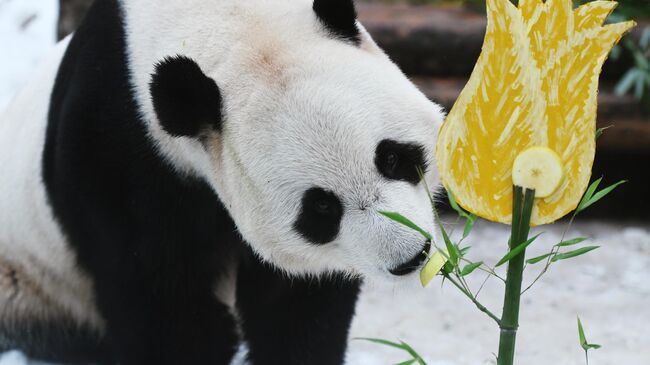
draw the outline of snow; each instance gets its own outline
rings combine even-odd
[[[577,222],[569,236],[588,236],[596,239],[588,244],[602,245],[601,249],[574,260],[557,263],[523,298],[517,357],[518,364],[535,365],[584,365],[584,355],[578,344],[576,316],[580,315],[590,341],[601,344],[604,348],[590,352],[590,364],[595,365],[641,365],[650,363],[650,328],[647,324],[650,318],[650,223],[617,223],[601,222]],[[453,287],[436,278],[427,290],[409,290],[381,287],[364,288],[351,331],[351,337],[377,337],[393,340],[403,340],[417,349],[430,365],[473,365],[492,364],[498,341],[498,330],[493,322],[480,312]],[[57,5],[55,0],[0,0],[0,111],[6,106],[17,89],[26,81],[39,58],[53,45]],[[473,246],[469,258],[494,263],[504,254],[509,232],[505,226],[480,222],[466,243]],[[392,364],[408,359],[408,355],[395,349],[351,339],[347,364],[358,365]],[[529,248],[529,257],[544,253],[561,238],[563,225],[543,227],[546,232]],[[480,300],[497,313],[502,297],[502,284],[497,280],[490,280],[481,293]],[[0,365],[27,365],[29,361],[18,351],[0,355]],[[470,285],[476,289],[484,277],[477,272],[469,278]],[[534,266],[527,270],[526,282],[530,282],[539,268]]]
[[[523,298],[516,359],[518,364],[533,365],[585,365],[584,354],[578,343],[576,316],[581,316],[589,341],[603,345],[602,349],[590,351],[590,365],[644,365],[650,363],[650,328],[647,324],[650,316],[650,223],[582,222],[574,224],[567,237],[585,236],[595,238],[588,245],[601,245],[600,249],[581,257],[554,264],[551,269]],[[497,349],[498,329],[494,323],[476,308],[452,286],[436,277],[427,289],[408,290],[386,287],[367,287],[361,296],[352,328],[347,363],[351,365],[390,365],[409,359],[408,355],[396,349],[354,339],[358,337],[374,337],[407,342],[421,354],[429,365],[485,365],[494,363],[492,354]],[[480,221],[465,243],[472,246],[469,259],[495,264],[504,253],[509,232],[506,226]],[[533,230],[546,232],[528,249],[528,257],[544,254],[554,244],[560,241],[565,224]],[[479,295],[479,300],[498,315],[504,287],[498,279],[491,279]],[[27,365],[27,360],[20,353],[12,352],[0,358],[0,365]],[[477,272],[469,277],[469,285],[476,290],[484,278],[483,273]],[[529,284],[541,267],[540,263],[527,269],[524,282]]]
[[[585,365],[584,354],[578,343],[576,316],[580,315],[589,341],[603,345],[602,349],[590,351],[590,365],[641,365],[650,363],[650,329],[647,324],[650,316],[650,225],[646,223],[619,223],[596,221],[575,223],[568,237],[586,236],[595,238],[585,244],[600,245],[600,249],[578,258],[554,264],[549,272],[523,297],[516,358],[518,364],[535,365]],[[378,288],[369,290],[363,295],[358,307],[358,314],[352,329],[352,337],[379,337],[391,340],[403,340],[415,348],[430,365],[465,365],[492,364],[498,341],[498,327],[455,288],[448,283],[441,287],[442,279],[436,278],[426,290],[411,292],[392,291]],[[494,264],[504,255],[509,232],[505,226],[481,221],[466,242],[473,247],[469,253],[470,259]],[[350,344],[349,364],[393,364],[409,359],[408,355],[395,349],[353,340]],[[560,241],[565,224],[533,230],[546,232],[528,249],[527,258],[547,253],[551,246]],[[479,295],[480,301],[498,315],[504,287],[499,280],[491,279]],[[539,271],[542,263],[527,268],[524,282],[529,284]],[[469,284],[476,290],[485,277],[481,272],[470,276]]]
[[[0,112],[5,108],[17,90],[30,76],[32,71],[38,62],[41,56],[51,48],[55,41],[56,15],[58,11],[58,2],[54,0],[0,0]]]

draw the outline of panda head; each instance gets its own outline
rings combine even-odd
[[[381,215],[381,211],[399,212],[430,232],[434,231],[434,217],[427,187],[435,189],[440,185],[434,159],[434,148],[438,129],[443,119],[441,108],[428,100],[379,49],[357,20],[351,0],[316,0],[312,7],[293,17],[296,34],[268,31],[285,20],[271,16],[256,30],[241,31],[246,47],[230,49],[228,57],[217,66],[203,55],[167,57],[156,65],[150,87],[157,125],[169,139],[160,138],[160,144],[176,162],[182,161],[209,181],[230,213],[243,237],[260,257],[291,274],[314,275],[340,271],[378,281],[400,281],[418,270],[430,246],[422,235]],[[423,182],[417,169],[425,172]],[[189,155],[184,159],[177,156],[185,152]]]

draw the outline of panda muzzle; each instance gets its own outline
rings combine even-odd
[[[409,274],[418,269],[421,265],[426,259],[431,247],[431,243],[427,242],[420,251],[412,258],[406,262],[388,271],[395,276],[401,276]]]

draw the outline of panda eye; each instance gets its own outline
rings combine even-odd
[[[334,240],[338,233],[340,224],[343,214],[343,205],[337,196],[333,192],[317,187],[313,187],[304,192],[301,204],[301,210],[294,224],[294,229],[305,238],[315,244],[325,244]]]
[[[387,139],[381,141],[378,145],[375,154],[375,165],[381,175],[388,179],[405,181],[415,185],[420,182],[420,174],[417,170],[426,171],[427,166],[424,157],[424,149],[421,145],[413,143],[402,143]]]
[[[387,152],[384,158],[384,162],[385,170],[388,171],[394,172],[396,169],[399,161],[399,157],[396,152],[391,151]]]

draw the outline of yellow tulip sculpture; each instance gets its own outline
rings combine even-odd
[[[508,263],[503,311],[500,319],[480,305],[476,305],[496,321],[501,329],[497,364],[513,365],[526,246],[536,238],[528,239],[529,226],[550,223],[562,217],[577,207],[589,183],[595,150],[598,78],[607,55],[623,34],[634,26],[634,22],[602,25],[618,3],[612,1],[594,1],[574,9],[572,0],[519,0],[519,7],[506,0],[486,0],[488,25],[481,54],[468,83],[464,88],[442,127],[437,144],[437,161],[443,183],[463,208],[486,219],[512,225],[509,252],[497,265]],[[446,261],[432,259],[421,272],[421,282],[425,285]],[[446,276],[477,304],[470,291],[451,279],[447,272]],[[457,260],[450,252],[449,259],[455,266]],[[548,255],[550,261],[558,256],[555,251]]]
[[[576,213],[603,197],[622,182],[612,185],[594,194],[600,180],[596,181],[588,188],[595,151],[598,78],[607,55],[624,34],[634,26],[632,21],[603,25],[605,20],[617,5],[615,1],[593,1],[574,9],[572,0],[520,0],[517,7],[509,0],[486,0],[488,25],[482,52],[469,80],[442,126],[437,143],[437,163],[444,186],[451,192],[450,201],[454,209],[467,220],[462,239],[455,244],[440,224],[446,250],[439,247],[420,271],[420,281],[424,287],[440,272],[481,310],[498,324],[500,331],[497,365],[513,365],[526,249],[537,237],[528,238],[530,226],[551,223],[577,208]],[[496,276],[494,269],[481,262],[473,262],[463,257],[469,246],[460,249],[460,243],[471,231],[475,216],[511,225],[509,251],[495,266],[507,265],[503,309],[500,317],[481,304],[463,278],[479,268]],[[528,288],[532,286],[553,262],[579,256],[599,247],[591,246],[560,252],[561,247],[575,245],[587,239],[582,237],[557,243],[549,253],[529,260],[530,264],[546,261],[546,267]],[[433,237],[397,212],[382,212],[386,216],[418,231],[431,241]],[[407,344],[372,340],[407,350],[414,357],[410,362],[425,363]],[[599,345],[587,344],[580,326],[581,347],[586,351]],[[454,202],[473,214],[462,211]]]
[[[530,224],[537,225],[553,222],[575,209],[588,185],[595,153],[595,138],[598,79],[603,64],[611,49],[635,23],[629,22],[603,25],[605,19],[618,4],[614,1],[594,1],[573,9],[572,0],[520,0],[518,8],[508,0],[487,0],[488,25],[482,52],[468,83],[460,95],[442,127],[437,144],[437,160],[443,183],[454,195],[458,203],[467,210],[489,220],[510,224],[512,219],[513,183],[537,190]],[[512,170],[519,157],[518,169]]]

